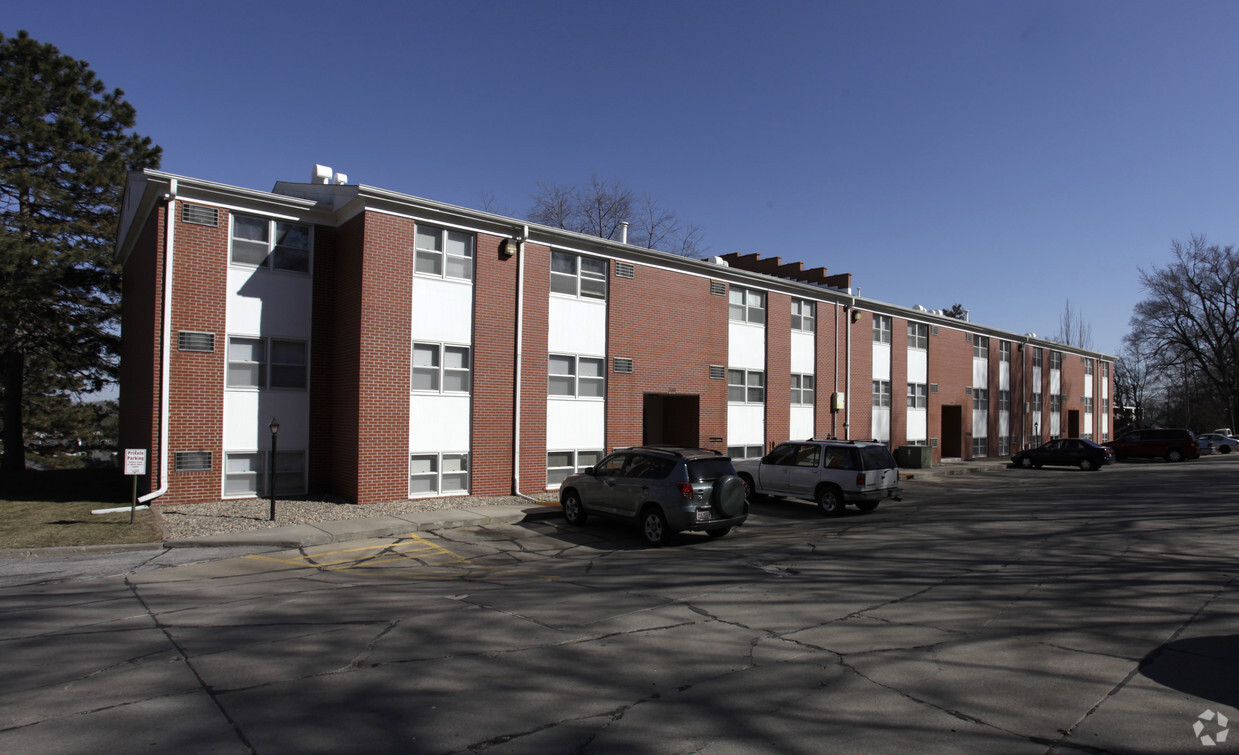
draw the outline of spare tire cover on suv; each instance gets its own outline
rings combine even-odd
[[[743,513],[746,499],[744,482],[737,475],[725,475],[716,479],[713,485],[711,502],[713,507],[726,517],[736,517]]]

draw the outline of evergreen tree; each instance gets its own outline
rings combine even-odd
[[[54,46],[33,41],[24,30],[15,37],[0,36],[0,371],[0,388],[3,392],[3,472],[25,469],[24,420],[37,399],[98,389],[115,377],[119,273],[111,258],[126,171],[158,166],[161,149],[132,132],[136,113],[118,88],[109,92],[85,63],[61,54]]]

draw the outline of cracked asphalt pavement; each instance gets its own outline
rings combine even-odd
[[[1239,717],[1239,506],[1239,454],[1179,464],[1122,464],[1097,472],[1013,469],[906,483],[904,501],[830,520],[804,502],[755,502],[750,522],[719,541],[687,534],[665,549],[646,549],[631,528],[595,519],[571,529],[560,518],[436,531],[279,552],[215,553],[211,560],[168,566],[149,553],[122,568],[30,569],[0,583],[0,752],[387,753],[696,753],[939,752],[1014,753],[1185,752],[1239,747],[1225,736]]]

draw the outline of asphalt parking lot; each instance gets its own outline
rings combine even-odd
[[[558,517],[512,524],[484,524],[242,555],[100,578],[79,574],[0,587],[1,751],[12,752],[152,751],[233,752],[904,752],[1185,752],[1239,747],[1227,737],[1239,712],[1239,568],[1234,557],[1239,524],[1239,455],[1179,464],[1125,463],[1097,472],[1007,469],[906,483],[905,501],[829,520],[804,501],[758,502],[748,524],[718,541],[688,534],[662,550],[645,548],[630,527],[596,521],[571,529]]]

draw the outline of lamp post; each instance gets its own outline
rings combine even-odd
[[[274,416],[269,424],[269,428],[271,435],[271,461],[269,477],[270,515],[270,521],[275,521],[275,499],[277,444],[277,434],[279,430],[279,424]]]

